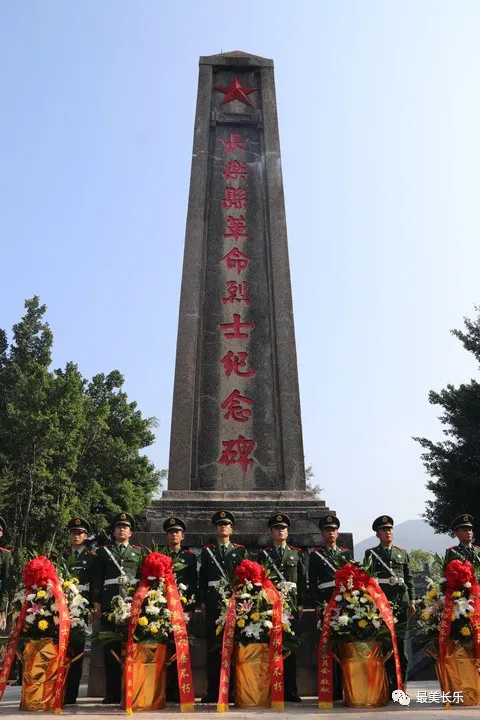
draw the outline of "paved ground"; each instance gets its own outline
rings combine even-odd
[[[279,717],[283,720],[298,719],[304,716],[321,715],[325,720],[336,717],[340,714],[348,714],[362,720],[374,714],[382,714],[382,720],[400,720],[398,713],[416,713],[416,720],[432,720],[436,718],[445,718],[445,712],[451,718],[454,712],[455,717],[470,718],[479,717],[479,707],[464,708],[452,705],[450,711],[446,711],[444,706],[436,702],[418,702],[419,693],[431,700],[435,697],[433,693],[438,690],[438,684],[434,682],[411,682],[407,689],[411,702],[407,708],[391,702],[387,707],[371,709],[355,709],[343,707],[341,703],[336,703],[333,711],[318,710],[315,698],[305,698],[301,705],[287,703],[283,713],[267,710],[244,710],[231,707],[230,714],[237,720],[252,720],[260,715],[269,720]],[[97,699],[81,696],[77,706],[64,708],[63,716],[76,715],[85,718],[98,718],[102,719],[125,717],[125,711],[119,708],[102,706]],[[0,706],[0,718],[7,720],[20,717],[37,718],[45,719],[59,717],[51,713],[28,713],[19,710],[20,687],[8,687]],[[215,712],[215,706],[198,704],[194,713],[180,713],[177,706],[169,706],[162,711],[143,713],[138,716],[145,720],[161,717],[166,720],[176,717],[189,720],[200,714],[205,720],[222,717]],[[86,693],[86,686],[82,686],[82,692]]]

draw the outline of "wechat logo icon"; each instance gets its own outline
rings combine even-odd
[[[398,702],[400,705],[404,706],[408,706],[410,703],[410,698],[404,691],[397,689],[392,692],[392,699],[394,702]]]

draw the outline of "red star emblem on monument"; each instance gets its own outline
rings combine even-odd
[[[221,104],[226,104],[236,99],[248,105],[252,105],[247,96],[251,93],[257,91],[257,88],[249,87],[242,87],[242,86],[237,77],[236,76],[229,86],[218,86],[214,89],[225,94],[224,98],[221,102]]]

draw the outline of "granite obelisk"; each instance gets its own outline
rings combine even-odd
[[[209,537],[209,518],[220,506],[229,508],[236,516],[235,536],[250,547],[268,543],[267,516],[280,510],[292,516],[292,535],[297,543],[308,547],[321,542],[317,519],[330,511],[306,486],[283,186],[274,79],[273,61],[239,51],[200,58],[200,67],[179,319],[168,481],[168,488],[147,514],[149,531],[160,529],[161,518],[179,514],[187,520],[187,543],[198,547]]]

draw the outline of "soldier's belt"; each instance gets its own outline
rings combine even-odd
[[[319,583],[318,588],[319,589],[321,589],[333,587],[335,586],[335,581],[331,580],[333,581],[322,582],[324,583]]]
[[[396,585],[400,585],[400,586],[405,584],[405,582],[403,578],[397,576],[393,576],[389,578],[377,578],[377,582],[380,584]]]
[[[139,580],[135,579],[136,580],[130,580],[121,576],[117,578],[113,578],[105,580],[103,584],[104,587],[111,585],[123,585],[127,584],[132,586],[138,584]]]
[[[208,587],[219,587],[220,583],[220,581],[218,580],[214,580],[212,581],[208,581]]]
[[[77,588],[80,592],[87,591],[90,589],[90,583],[88,583],[81,585],[77,585]]]

